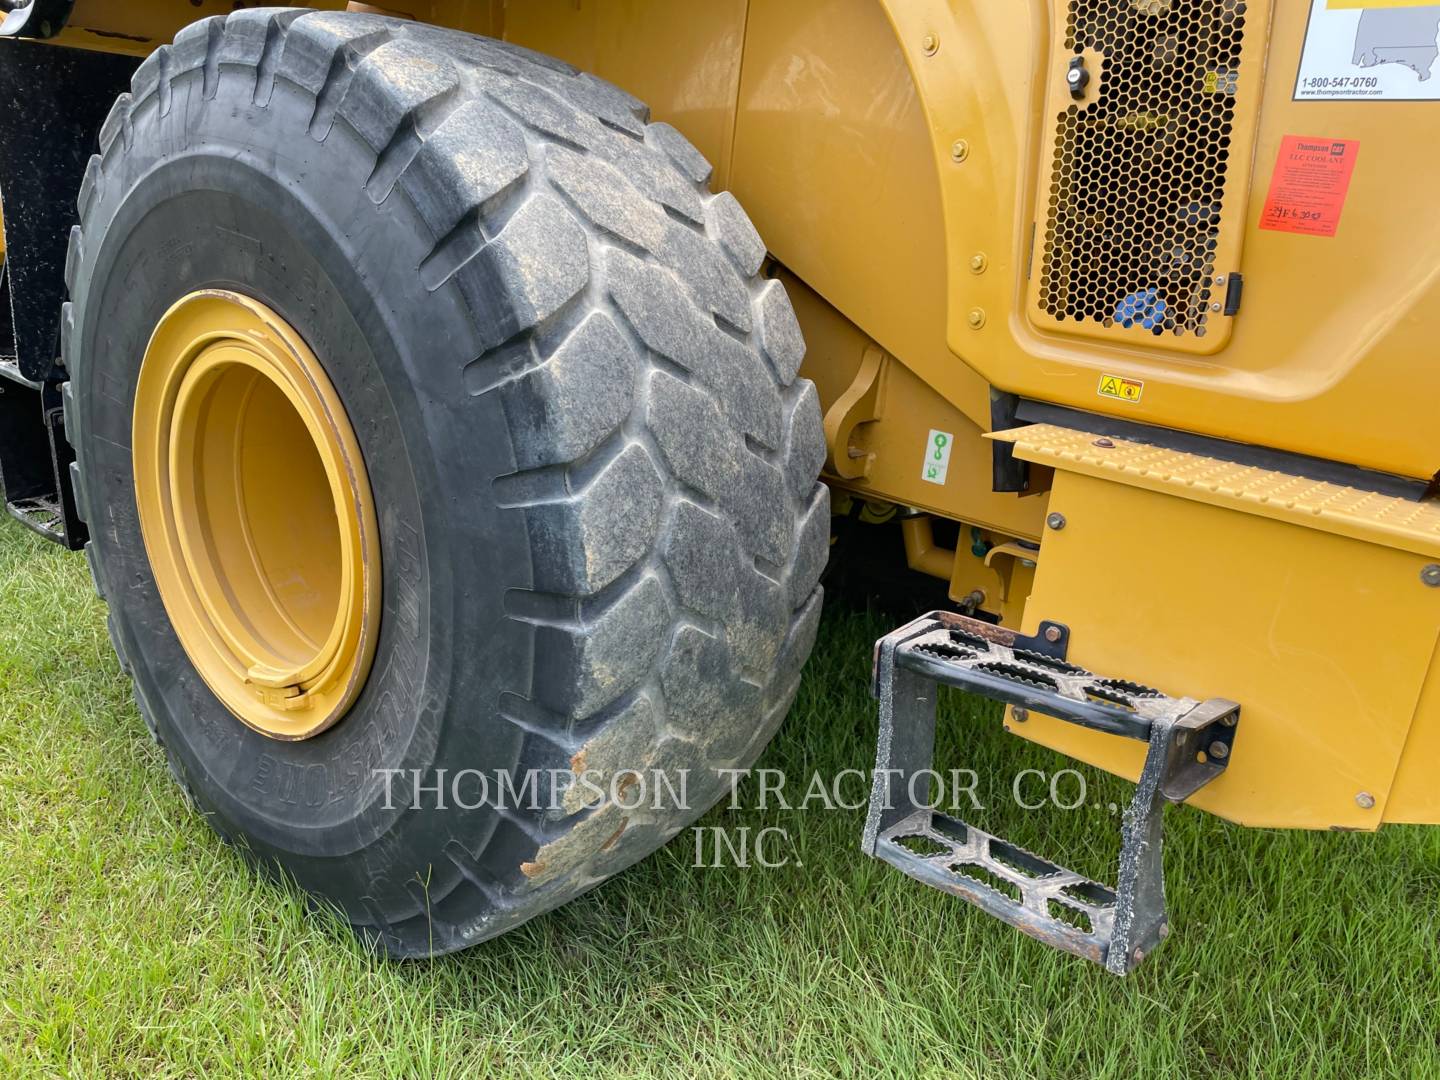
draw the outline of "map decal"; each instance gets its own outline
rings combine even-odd
[[[1294,95],[1295,100],[1440,100],[1440,4],[1420,0],[1313,0]]]

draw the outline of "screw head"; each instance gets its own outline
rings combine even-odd
[[[988,257],[983,253],[977,253],[971,257],[969,265],[972,272],[976,274],[984,273],[988,268]]]
[[[1051,643],[1056,643],[1060,641],[1062,636],[1062,632],[1058,627],[1050,626],[1044,631],[1044,636],[1047,641]]]
[[[1355,796],[1355,802],[1360,808],[1368,810],[1374,808],[1376,801],[1373,795],[1368,792],[1362,791]]]
[[[1432,587],[1440,587],[1440,563],[1432,563],[1424,567],[1421,572],[1421,581],[1426,585]]]
[[[986,324],[987,319],[986,314],[983,309],[977,308],[971,310],[968,316],[968,323],[971,328],[977,330],[983,328]]]
[[[926,55],[934,55],[938,48],[939,42],[938,35],[933,32],[929,32],[924,35],[921,44],[922,49]]]
[[[1028,721],[1028,709],[1021,707],[1012,707],[1012,715],[1014,720],[1022,723]]]
[[[951,152],[952,161],[957,163],[965,161],[969,157],[970,148],[967,140],[961,139],[952,143]]]
[[[1064,515],[1057,512],[1051,512],[1046,519],[1046,524],[1053,530],[1059,531],[1066,527],[1067,521]]]
[[[1079,68],[1071,68],[1066,75],[1066,82],[1073,85],[1080,83],[1084,76],[1083,71]]]

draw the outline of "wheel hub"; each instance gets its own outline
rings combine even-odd
[[[133,419],[133,457],[137,503],[144,542],[160,596],[182,646],[211,691],[245,724],[273,738],[291,740],[312,737],[337,722],[359,694],[373,658],[380,608],[379,546],[372,494],[356,438],[341,403],[317,357],[274,310],[232,291],[206,290],[189,294],[166,312],[152,335],[140,368]]]

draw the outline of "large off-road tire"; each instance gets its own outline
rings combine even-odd
[[[201,812],[225,835],[331,902],[396,956],[445,952],[488,938],[576,895],[657,848],[724,793],[717,769],[750,764],[788,711],[815,634],[829,527],[821,426],[815,388],[796,377],[803,341],[782,285],[759,277],[764,246],[733,197],[708,193],[709,164],[681,135],[620,90],[554,60],[496,41],[373,16],[262,8],[194,24],[143,63],[106,122],[83,184],[68,266],[62,352],[91,564],[140,707]],[[137,372],[156,323],[179,298],[206,288],[240,292],[279,314],[321,361],[356,434],[376,507],[383,586],[378,643],[363,691],[335,727],[300,741],[276,740],[237,721],[197,673],[165,611],[138,521],[131,443]],[[632,810],[577,785],[551,793],[544,771],[574,768],[606,785],[618,770],[688,770],[683,809],[666,794]],[[540,772],[539,810],[503,796],[475,810],[455,806],[449,781],[458,770]]]

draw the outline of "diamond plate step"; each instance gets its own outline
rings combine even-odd
[[[1440,501],[1404,498],[1261,467],[1043,423],[988,434],[987,438],[1011,444],[1018,458],[1064,470],[1288,522],[1429,557],[1440,557]]]
[[[1067,661],[1068,631],[1061,623],[1042,623],[1039,634],[1028,636],[950,612],[932,612],[877,642],[874,690],[880,702],[880,732],[875,775],[863,845],[865,851],[922,882],[958,896],[1053,947],[1087,958],[1122,976],[1132,970],[1168,934],[1161,853],[1164,803],[1181,801],[1223,772],[1230,759],[1241,708],[1228,699],[1175,697],[1132,680],[1099,675]],[[936,684],[951,686],[1101,731],[1146,742],[1150,748],[1133,798],[1124,815],[1117,887],[1109,888],[960,820],[914,803],[910,778],[929,773],[933,763]]]

